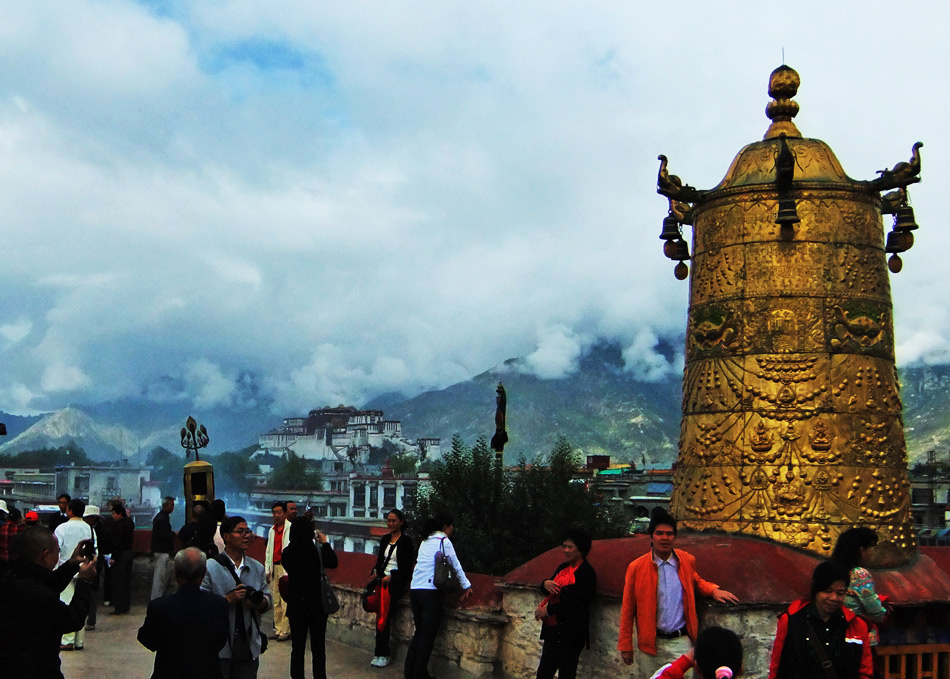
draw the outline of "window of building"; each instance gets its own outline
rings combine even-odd
[[[354,507],[353,512],[353,516],[357,518],[361,518],[365,516],[365,508],[363,507]]]
[[[911,492],[911,504],[932,504],[934,496],[933,489],[927,488],[913,488]]]
[[[383,501],[383,505],[388,508],[392,508],[396,506],[396,486],[385,486],[383,489],[384,500]]]
[[[366,503],[366,489],[365,484],[353,484],[354,502],[354,506],[365,507]]]

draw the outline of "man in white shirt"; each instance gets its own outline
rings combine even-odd
[[[85,540],[90,540],[89,551],[84,555],[95,560],[96,556],[94,550],[92,529],[83,519],[85,508],[85,503],[78,499],[73,499],[68,502],[66,514],[68,519],[56,527],[54,534],[59,544],[59,560],[57,566],[61,565],[70,558],[79,543]],[[65,651],[76,650],[82,650],[84,643],[84,627],[80,627],[78,631],[63,635],[61,642],[61,650]],[[60,595],[61,601],[66,604],[71,603],[75,590],[76,578],[74,577]]]
[[[268,530],[267,544],[265,552],[265,570],[267,582],[270,586],[273,602],[274,631],[271,638],[281,641],[290,640],[290,624],[285,614],[286,608],[278,590],[278,582],[285,572],[281,562],[281,555],[283,550],[289,543],[290,525],[286,518],[286,503],[277,500],[272,506],[273,526]]]

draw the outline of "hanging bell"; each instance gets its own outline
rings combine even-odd
[[[914,236],[910,230],[899,231],[895,229],[888,233],[884,252],[893,254],[905,252],[913,246],[914,242]]]
[[[789,197],[779,199],[778,212],[775,223],[783,227],[791,227],[795,224],[800,222],[796,207],[795,200]]]
[[[667,241],[664,245],[663,251],[665,256],[672,260],[677,260],[681,261],[690,259],[690,256],[687,243],[681,238]]]
[[[680,225],[676,217],[670,214],[663,219],[663,224],[661,233],[659,237],[664,240],[669,241],[682,238],[681,237]]]
[[[895,209],[895,215],[894,228],[895,230],[908,232],[919,228],[915,220],[913,208],[908,205],[903,205]]]

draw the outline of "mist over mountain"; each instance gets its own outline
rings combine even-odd
[[[564,436],[584,454],[610,454],[614,460],[667,465],[674,461],[678,442],[681,400],[681,374],[678,369],[645,370],[615,342],[599,341],[582,351],[564,377],[542,378],[528,358],[513,358],[468,380],[408,398],[397,392],[381,394],[360,407],[384,410],[386,419],[401,420],[406,438],[439,437],[446,446],[456,432],[469,444],[481,435],[490,438],[494,431],[495,389],[500,380],[508,393],[507,423],[510,440],[504,455],[508,465],[549,452],[559,436]],[[7,425],[8,436],[1,439],[0,453],[10,454],[32,449],[63,446],[74,440],[95,461],[125,460],[141,465],[150,451],[158,445],[177,453],[181,451],[179,433],[189,413],[208,428],[211,439],[208,454],[239,450],[256,444],[258,436],[280,425],[284,417],[305,415],[310,409],[327,404],[314,403],[295,412],[275,413],[270,402],[259,398],[240,407],[189,408],[180,401],[156,402],[140,396],[89,405],[74,406],[41,416],[22,417],[0,413],[0,420]],[[937,449],[939,459],[950,454],[950,366],[918,365],[900,369],[909,464],[925,461],[928,450]],[[668,351],[669,365],[675,364],[675,352]]]
[[[522,455],[531,462],[537,454],[549,452],[558,438],[563,435],[583,454],[610,454],[614,460],[669,464],[675,459],[679,431],[681,376],[670,374],[654,381],[646,381],[627,369],[620,345],[610,342],[597,342],[578,358],[576,371],[563,378],[543,379],[532,373],[524,359],[511,359],[468,380],[439,391],[428,392],[392,406],[385,417],[403,421],[403,431],[422,432],[448,441],[456,432],[468,443],[480,436],[490,438],[494,431],[495,389],[499,381],[504,384],[507,395],[507,427],[510,440],[505,452],[506,463],[515,463]]]

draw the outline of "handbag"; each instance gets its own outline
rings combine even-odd
[[[378,589],[379,579],[374,577],[366,586],[361,596],[361,603],[364,611],[371,613],[377,612],[379,608],[379,596]]]
[[[289,584],[289,575],[285,572],[278,581],[278,591],[279,595],[283,601],[288,602],[290,597]]]
[[[459,591],[462,589],[456,572],[444,551],[444,538],[440,538],[440,549],[435,556],[435,564],[433,582],[436,590],[447,593]]]
[[[331,615],[340,609],[340,604],[327,576],[324,567],[322,557],[322,546],[317,548],[320,567],[321,601],[323,609],[326,615]]]

